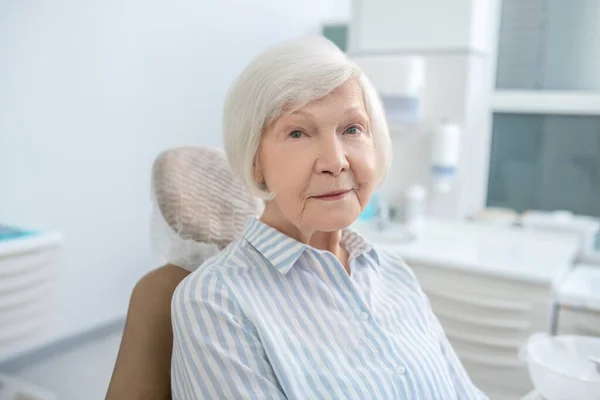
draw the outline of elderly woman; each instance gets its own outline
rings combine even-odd
[[[250,219],[240,237],[186,278],[175,290],[172,305],[174,343],[171,372],[173,398],[180,399],[480,399],[486,397],[475,388],[451,347],[413,273],[398,256],[375,250],[366,240],[348,228],[366,206],[375,187],[383,180],[390,165],[391,147],[383,109],[373,88],[362,71],[331,43],[320,37],[289,42],[262,53],[243,71],[231,89],[224,110],[224,144],[232,168],[266,204],[260,219]]]

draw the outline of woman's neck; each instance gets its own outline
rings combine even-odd
[[[349,255],[345,248],[341,244],[342,231],[327,232],[315,231],[312,236],[309,243],[312,247],[331,252],[340,262],[344,267],[347,273],[350,274],[349,263]]]
[[[291,221],[287,220],[278,209],[276,211],[272,205],[266,208],[259,219],[264,223],[292,238],[300,242],[311,246],[318,249],[331,252],[342,264],[348,273],[349,272],[348,261],[348,253],[341,244],[342,230],[332,231],[322,231],[301,229]]]

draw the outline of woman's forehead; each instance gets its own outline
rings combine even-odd
[[[308,103],[304,106],[299,108],[291,113],[293,115],[307,115],[322,114],[323,112],[351,114],[356,113],[366,114],[362,89],[356,81],[353,79],[347,81],[327,95],[321,98]]]

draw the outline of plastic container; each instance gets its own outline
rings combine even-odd
[[[413,185],[406,191],[405,198],[405,210],[404,221],[408,229],[413,235],[417,235],[421,233],[424,227],[426,219],[427,201],[427,193],[424,187],[419,185]]]
[[[432,135],[431,150],[431,177],[434,189],[441,193],[448,193],[450,189],[456,174],[460,155],[461,139],[461,131],[458,125],[447,120],[443,120],[439,126],[434,131]]]
[[[546,400],[600,400],[600,374],[591,358],[600,358],[600,338],[573,335],[555,336],[540,333],[532,336],[522,348],[520,355],[522,360],[526,362],[531,380],[537,392]]]

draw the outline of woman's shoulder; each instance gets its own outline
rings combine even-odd
[[[201,266],[182,280],[175,290],[171,302],[171,319],[174,332],[194,332],[194,334],[209,338],[214,332],[214,324],[221,326],[238,326],[246,332],[250,332],[254,329],[241,305],[235,290],[231,286],[232,280],[227,277],[236,267],[226,255],[222,254],[205,261]]]
[[[419,282],[411,267],[406,263],[399,252],[387,249],[376,249],[379,260],[379,264],[383,274],[395,280],[399,280],[406,285],[413,287],[420,291],[421,289]]]
[[[174,329],[181,329],[189,323],[191,313],[197,318],[208,318],[216,316],[223,317],[231,314],[232,310],[238,310],[239,306],[228,285],[222,279],[221,271],[227,268],[227,258],[215,256],[205,262],[181,281],[174,291],[171,301],[171,315]]]
[[[230,277],[238,276],[251,268],[252,263],[248,254],[248,249],[245,250],[246,242],[238,239],[231,243],[219,253],[207,259],[187,276],[180,283],[175,290],[173,297],[181,300],[208,301],[214,296],[224,296],[231,281]]]

